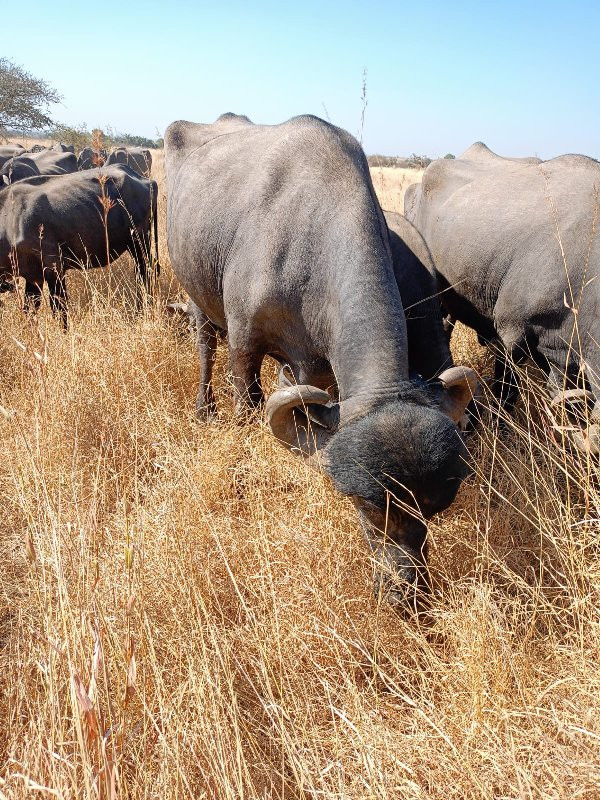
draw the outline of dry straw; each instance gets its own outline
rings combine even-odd
[[[0,400],[2,428],[0,446],[0,798],[267,798],[526,798],[594,800],[600,796],[600,655],[597,473],[594,464],[561,446],[560,425],[528,375],[522,406],[500,431],[497,412],[483,410],[485,424],[469,441],[475,470],[453,507],[430,524],[433,601],[427,619],[403,618],[372,596],[368,553],[351,506],[322,478],[279,447],[260,420],[241,428],[231,422],[232,397],[221,350],[216,369],[220,420],[199,426],[193,418],[197,371],[193,342],[169,325],[160,307],[169,291],[169,269],[161,276],[159,307],[131,313],[132,292],[114,288],[134,270],[126,257],[110,272],[70,276],[71,327],[65,334],[45,306],[37,322],[27,321],[14,298],[5,299],[1,312]],[[463,329],[454,341],[461,358],[489,373],[487,357]],[[161,191],[162,260],[164,265],[164,199]]]

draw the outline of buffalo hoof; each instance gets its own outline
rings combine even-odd
[[[408,616],[425,612],[429,607],[430,593],[413,583],[383,580],[375,578],[373,590],[376,600],[387,604],[395,611],[403,615]]]
[[[218,421],[218,414],[216,406],[213,402],[208,404],[197,405],[195,411],[196,420],[200,423],[206,423]]]
[[[376,600],[382,600],[398,611],[405,613],[420,612],[426,610],[430,596],[430,590],[427,567],[421,566],[415,567],[412,563],[405,566],[397,566],[394,571],[376,566],[373,589]]]

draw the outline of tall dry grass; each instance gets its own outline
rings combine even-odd
[[[548,412],[538,394],[529,391],[509,431],[498,435],[494,413],[469,441],[475,468],[453,507],[430,524],[433,603],[427,619],[404,618],[372,597],[369,556],[351,506],[323,479],[278,446],[260,419],[242,428],[231,422],[232,399],[222,348],[216,371],[220,420],[203,426],[193,420],[197,372],[193,342],[170,326],[158,306],[134,317],[123,282],[131,281],[132,265],[123,257],[113,270],[69,278],[73,324],[66,334],[45,308],[35,324],[24,319],[13,297],[0,309],[0,492],[0,797],[119,798],[541,798],[600,798],[600,672],[598,496],[594,466],[551,445]],[[454,342],[461,359],[489,371],[486,356],[463,329]],[[161,196],[162,260],[161,297],[174,291],[164,248],[164,200]]]
[[[392,211],[403,214],[404,210],[404,196],[407,189],[410,185],[421,181],[424,170],[417,169],[386,167],[371,167],[370,171],[374,186],[383,210]]]

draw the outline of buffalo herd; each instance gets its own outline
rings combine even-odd
[[[278,125],[255,125],[246,117],[226,113],[211,124],[172,122],[165,134],[168,249],[173,270],[190,299],[185,307],[195,324],[201,378],[195,409],[200,420],[217,414],[212,378],[218,339],[227,336],[237,415],[243,420],[265,401],[260,368],[267,355],[279,365],[278,387],[265,402],[266,420],[277,440],[330,478],[335,488],[353,502],[377,564],[375,589],[394,603],[418,602],[427,587],[426,520],[451,505],[468,470],[462,431],[467,409],[479,392],[474,370],[453,363],[448,336],[456,319],[473,328],[496,357],[494,392],[510,411],[520,387],[514,366],[531,359],[546,373],[549,401],[571,416],[574,443],[590,457],[600,450],[599,280],[600,162],[576,154],[550,160],[501,158],[478,142],[458,158],[435,160],[406,192],[404,215],[381,210],[359,142],[343,130],[314,116],[300,116]],[[102,266],[122,252],[131,251],[141,280],[150,286],[150,265],[158,267],[156,185],[150,178],[151,154],[140,148],[119,148],[110,154],[87,148],[76,157],[62,148],[27,153],[0,147],[0,169],[6,186],[0,190],[0,258],[2,289],[23,276],[27,306],[36,309],[47,281],[53,310],[66,314],[64,274],[69,267]],[[153,225],[155,254],[149,259]]]
[[[40,306],[43,284],[47,283],[52,310],[60,314],[65,327],[67,323],[67,298],[65,276],[66,270],[105,266],[125,252],[130,252],[134,259],[138,281],[138,303],[142,303],[144,291],[149,291],[159,270],[157,224],[157,183],[149,178],[152,154],[143,148],[119,148],[106,155],[86,148],[77,159],[71,148],[61,144],[47,149],[38,145],[28,151],[17,145],[0,146],[0,239],[0,292],[13,290],[19,277],[25,280],[25,307],[33,312]],[[154,236],[154,254],[151,250],[152,232]]]

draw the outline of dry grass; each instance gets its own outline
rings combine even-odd
[[[421,181],[424,170],[387,167],[371,167],[371,174],[374,186],[383,209],[400,213],[404,212],[404,195],[408,186]]]
[[[26,149],[38,144],[47,147],[51,145],[52,141],[48,139],[35,137],[15,136],[7,136],[7,142],[9,143],[22,145]],[[1,144],[5,144],[4,140]]]
[[[45,307],[36,326],[24,320],[12,298],[1,308],[0,412],[4,431],[0,444],[0,798],[123,798],[539,798],[600,798],[600,674],[598,494],[588,466],[546,444],[544,408],[520,414],[510,433],[499,437],[489,425],[470,440],[478,471],[464,485],[455,506],[431,524],[431,570],[436,593],[428,620],[404,619],[372,598],[368,554],[349,503],[275,443],[262,422],[240,428],[231,423],[231,397],[221,348],[217,373],[221,421],[203,427],[192,420],[197,371],[193,343],[170,327],[157,309],[135,317],[126,310],[127,293],[114,288],[132,273],[126,258],[114,270],[69,278],[73,312],[72,328],[64,335]],[[463,330],[455,341],[462,358],[487,370],[487,359]],[[162,277],[162,296],[172,290],[168,265]],[[164,205],[161,197],[164,265]]]

